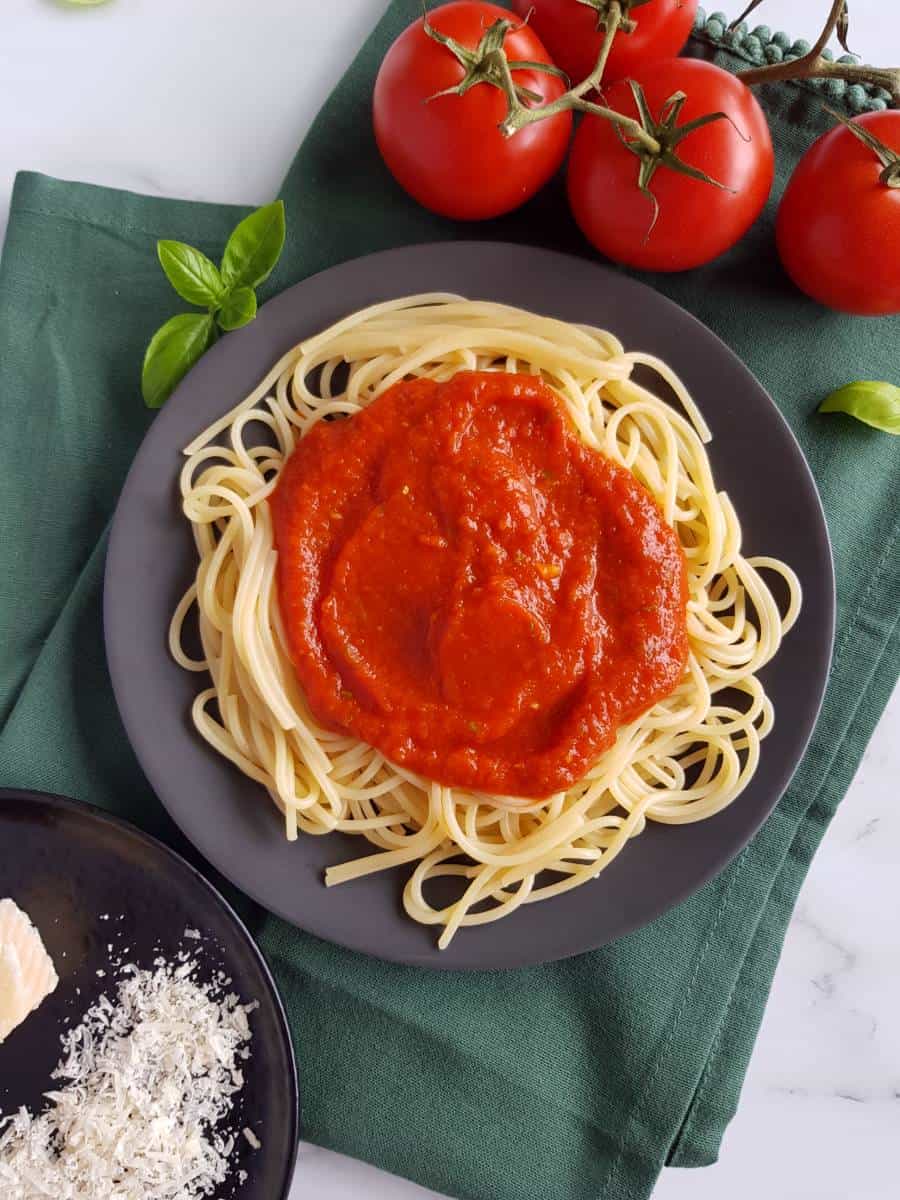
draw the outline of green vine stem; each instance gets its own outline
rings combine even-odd
[[[835,30],[846,22],[846,0],[832,0],[831,11],[819,36],[808,52],[796,59],[752,68],[739,72],[738,77],[748,86],[764,83],[811,78],[840,79],[850,83],[867,83],[884,89],[889,92],[895,104],[900,104],[900,68],[879,68],[861,64],[830,61],[822,53]],[[758,7],[755,3],[748,8],[748,12]]]
[[[865,126],[853,121],[830,107],[825,106],[828,113],[839,121],[875,155],[882,167],[879,179],[880,183],[892,189],[900,189],[900,155],[877,137]]]
[[[532,108],[520,102],[506,57],[501,51],[496,65],[508,106],[507,116],[499,127],[504,136],[510,137],[527,125],[565,111],[577,110],[600,116],[612,122],[622,134],[626,134],[650,153],[658,154],[661,149],[660,143],[636,120],[607,107],[585,100],[586,95],[599,88],[614,39],[624,20],[622,4],[617,0],[610,0],[605,17],[604,41],[597,61],[591,73],[581,82],[550,103]]]
[[[613,0],[575,0],[580,4],[593,10],[596,14],[596,27],[598,31],[605,28]],[[619,0],[622,12],[619,28],[622,32],[629,33],[634,31],[637,23],[631,18],[630,13],[632,9],[643,6],[651,0]]]

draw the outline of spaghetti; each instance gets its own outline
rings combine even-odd
[[[791,568],[772,558],[743,558],[739,522],[727,495],[716,490],[704,444],[711,434],[686,389],[666,364],[648,355],[626,351],[612,334],[497,305],[430,293],[380,304],[353,315],[287,352],[246,400],[188,445],[181,480],[184,512],[192,526],[199,558],[195,581],[174,612],[170,633],[171,652],[182,667],[212,676],[192,707],[195,726],[209,744],[264,787],[283,814],[287,838],[338,831],[364,836],[375,852],[327,870],[329,886],[401,864],[412,867],[404,892],[405,911],[416,921],[444,926],[438,944],[445,948],[459,927],[497,920],[521,906],[578,886],[597,876],[648,821],[685,824],[712,816],[739,796],[756,769],[761,741],[772,727],[774,710],[756,674],[772,657],[800,611],[800,586]],[[297,679],[278,600],[270,497],[288,455],[319,421],[354,415],[402,380],[421,377],[443,383],[463,371],[498,371],[539,376],[561,401],[582,442],[626,469],[651,494],[682,546],[687,567],[689,656],[683,679],[670,694],[626,726],[576,783],[546,798],[489,794],[424,779],[357,738],[326,728],[315,719]],[[631,378],[636,365],[652,368],[676,395],[682,414]],[[194,661],[181,648],[182,625],[196,606],[203,657]],[[456,879],[457,898],[440,905],[426,894],[441,876]],[[777,573],[786,585],[787,603],[783,615],[763,575]]]

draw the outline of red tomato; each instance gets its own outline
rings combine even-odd
[[[650,62],[678,55],[692,30],[699,0],[650,0],[632,10],[629,17],[637,26],[631,32],[617,31],[604,74],[605,82],[613,82],[631,74]],[[604,40],[604,31],[598,28],[598,10],[580,0],[513,0],[513,9],[524,18],[533,9],[529,20],[558,65],[568,74],[573,84],[582,81],[594,67]]]
[[[841,124],[819,137],[799,162],[789,182],[778,211],[776,226],[777,246],[783,265],[794,282],[808,295],[833,309],[863,315],[900,314],[900,189],[879,181],[883,167],[876,154]],[[853,119],[891,149],[900,153],[900,110],[887,110],[863,114]]]
[[[504,94],[490,83],[478,82],[463,95],[431,96],[460,82],[466,72],[451,51],[428,36],[421,19],[409,26],[390,47],[379,71],[374,90],[374,130],[383,159],[400,185],[422,205],[442,215],[467,220],[490,218],[512,210],[531,197],[555,173],[564,158],[571,131],[571,113],[565,112],[535,123],[506,138],[497,129],[508,111]],[[499,18],[510,20],[509,11],[491,4],[462,1],[437,8],[427,14],[431,26],[473,50],[488,27]],[[510,61],[552,62],[536,34],[526,26],[508,33],[503,46]],[[518,70],[512,73],[516,83],[539,94],[545,102],[556,99],[565,89],[562,79],[538,70]]]
[[[721,183],[728,191],[686,176],[663,164],[658,167],[649,186],[659,205],[655,226],[651,201],[638,190],[639,158],[624,146],[609,120],[587,115],[576,133],[568,169],[568,194],[573,215],[586,237],[599,251],[615,261],[647,270],[678,271],[706,263],[734,245],[756,219],[768,198],[774,171],[773,149],[766,119],[750,90],[733,75],[707,62],[689,59],[669,59],[648,67],[639,76],[652,116],[656,119],[668,98],[682,90],[687,96],[678,121],[679,126],[709,112],[724,111],[732,120],[720,119],[687,134],[676,148],[677,157]],[[607,106],[635,119],[639,113],[628,82],[621,81],[603,90]]]

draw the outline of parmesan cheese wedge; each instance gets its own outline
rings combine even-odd
[[[39,933],[25,913],[10,899],[1,899],[0,904],[0,1043],[57,987],[58,979],[52,961],[47,953]]]

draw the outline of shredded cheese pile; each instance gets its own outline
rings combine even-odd
[[[250,1029],[247,1016],[256,1005],[242,1005],[237,996],[195,979],[196,963],[184,956],[175,966],[158,959],[153,971],[126,965],[115,1000],[103,996],[62,1040],[64,1055],[52,1077],[70,1081],[58,1090],[46,1093],[51,1105],[37,1118],[23,1108],[0,1125],[0,1195],[5,1200],[188,1200],[209,1196],[230,1175],[235,1136],[221,1125],[231,1113],[235,1094],[244,1086],[241,1063],[249,1057]]]

